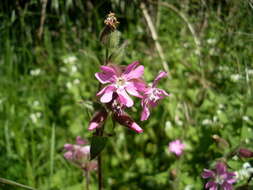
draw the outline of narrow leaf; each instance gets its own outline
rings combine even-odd
[[[0,178],[0,183],[7,184],[20,187],[25,189],[34,190],[36,190],[34,188],[21,184],[14,181],[2,178]]]

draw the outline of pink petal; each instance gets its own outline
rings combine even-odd
[[[98,112],[96,112],[89,124],[88,130],[90,130],[90,131],[95,129],[101,126],[106,119],[108,114],[106,110],[103,109]]]
[[[157,88],[158,91],[160,96],[162,95],[163,96],[169,96],[169,94],[165,91],[161,89],[159,89]]]
[[[101,102],[103,103],[107,103],[111,101],[112,99],[112,95],[116,88],[112,85],[111,85],[104,87],[101,91],[97,93],[97,96],[103,95],[102,96],[100,99]]]
[[[156,87],[159,80],[167,76],[167,73],[163,71],[161,71],[155,79],[152,85],[152,87]]]
[[[208,189],[210,190],[217,190],[218,188],[216,183],[212,181],[209,181],[205,186],[206,189],[210,188]]]
[[[131,123],[133,124],[129,127],[138,133],[142,133],[143,131],[143,130],[138,124],[134,122],[135,123]]]
[[[113,67],[107,66],[102,66],[99,68],[103,71],[102,72],[96,73],[95,76],[99,81],[103,84],[107,83],[112,82],[115,80],[116,72]]]
[[[91,122],[89,125],[88,130],[91,131],[99,127],[99,124],[95,122]]]
[[[107,91],[114,91],[116,88],[112,85],[108,85],[106,86],[95,95],[100,96],[103,94]]]
[[[150,112],[148,106],[145,104],[144,103],[143,109],[141,115],[141,121],[147,120],[150,114]]]
[[[73,150],[73,145],[71,144],[65,144],[64,147],[64,149],[69,151]]]
[[[134,62],[133,63],[128,65],[125,69],[124,74],[128,74],[129,73],[135,68],[136,68],[136,66],[140,63],[136,61]]]
[[[127,106],[128,107],[129,107],[133,106],[134,102],[133,101],[128,95],[124,89],[118,89],[117,91],[119,98],[120,103],[122,103],[122,104]]]
[[[89,145],[82,147],[80,150],[80,152],[83,154],[81,155],[88,156],[90,153],[90,146]]]
[[[77,136],[76,139],[76,144],[81,145],[87,144],[88,142],[80,137],[81,136]]]
[[[138,92],[133,84],[130,84],[125,87],[125,88],[128,93],[132,95],[137,97],[142,98],[142,95]]]
[[[227,168],[225,164],[226,163],[221,162],[217,162],[216,167],[216,171],[218,175],[221,175],[226,173]]]
[[[202,178],[206,179],[207,178],[213,178],[215,174],[212,170],[204,169],[204,172],[202,174]]]
[[[71,151],[67,151],[69,152],[64,153],[64,156],[67,160],[71,160],[73,156],[73,153]]]
[[[142,92],[146,92],[147,90],[147,85],[143,80],[139,80],[133,79],[132,82],[134,86],[137,90],[137,91]]]
[[[114,80],[113,76],[115,75],[106,74],[99,72],[100,73],[95,73],[95,77],[99,80],[100,83],[105,84],[113,81]]]
[[[113,67],[107,66],[101,66],[100,69],[106,74],[111,74],[115,75],[116,73],[115,69]]]
[[[227,172],[227,175],[226,182],[232,184],[236,182],[236,177],[235,179],[236,174],[233,172]]]
[[[222,189],[225,190],[232,190],[232,186],[233,187],[231,184],[224,182],[222,185]]]
[[[103,103],[107,103],[111,101],[112,99],[112,97],[113,91],[107,91],[101,96],[100,101]]]
[[[140,78],[143,74],[144,72],[144,66],[141,65],[139,66],[138,67],[127,74],[125,74],[125,75],[127,79],[127,80],[136,79]]]

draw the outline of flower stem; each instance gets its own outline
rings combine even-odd
[[[98,156],[98,190],[103,190],[103,177],[102,162],[102,152],[100,152],[100,154]],[[98,136],[103,136],[104,126],[103,124],[100,129],[99,127],[96,132]]]
[[[103,182],[102,167],[102,156],[100,152],[100,155],[98,157],[98,176],[99,186],[99,190],[102,190],[103,188]]]
[[[88,190],[89,190],[89,171],[86,170],[84,174],[85,176],[85,189]]]

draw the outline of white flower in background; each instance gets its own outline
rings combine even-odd
[[[212,38],[208,38],[210,39],[207,39],[207,43],[210,44],[215,44],[216,43],[216,39]]]
[[[67,56],[63,58],[63,62],[66,64],[72,64],[77,61],[77,57],[72,55],[73,56]]]
[[[60,67],[60,71],[65,73],[66,71],[67,73],[67,68],[65,67]]]
[[[71,70],[72,73],[76,73],[77,72],[77,68],[76,65],[72,65]]]
[[[66,87],[69,89],[73,87],[71,86],[73,86],[71,82],[67,82],[66,85]]]
[[[243,166],[241,170],[234,172],[236,173],[236,177],[238,181],[248,179],[251,175],[252,173],[253,175],[253,169],[251,165],[249,165],[251,164],[247,162],[243,164]]]
[[[218,121],[218,117],[216,116],[213,117],[213,122],[217,122]]]
[[[193,185],[189,184],[191,185],[187,185],[184,189],[185,190],[192,190],[193,189]]]
[[[243,77],[239,74],[232,74],[230,77],[230,78],[233,82],[237,82]]]
[[[195,54],[199,56],[201,53],[199,49],[196,49],[194,52]]]
[[[211,125],[212,123],[213,122],[209,119],[205,119],[202,121],[202,125]]]
[[[229,67],[225,66],[219,66],[219,70],[224,71],[229,71]]]
[[[217,114],[219,115],[223,112],[221,110],[217,110]]]
[[[211,56],[212,55],[216,55],[217,53],[216,49],[215,48],[211,48],[209,52]]]
[[[37,100],[35,100],[32,105],[35,107],[39,106],[40,104],[41,103]]]
[[[75,84],[80,84],[80,80],[78,79],[76,79],[72,82]]]
[[[247,122],[248,121],[250,120],[248,116],[243,116],[242,119]]]
[[[35,69],[30,71],[30,75],[34,76],[38,76],[41,72],[41,70],[39,69]]]
[[[246,70],[248,71],[248,75],[253,75],[253,69],[249,69],[251,70]]]
[[[30,114],[30,119],[31,119],[33,123],[37,123],[39,118],[42,116],[41,112],[38,112]]]
[[[224,105],[223,104],[219,104],[218,108],[219,106],[219,109],[223,109],[224,107]]]
[[[170,121],[166,121],[165,126],[166,129],[171,129],[172,127],[172,125]]]

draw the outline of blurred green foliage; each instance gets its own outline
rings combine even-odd
[[[41,24],[43,0],[9,0],[0,2],[0,126],[0,176],[43,190],[79,190],[85,188],[82,173],[63,159],[63,145],[68,142],[72,143],[78,134],[87,139],[93,135],[87,129],[87,125],[94,110],[93,103],[99,86],[93,74],[98,71],[105,53],[98,40],[105,16],[110,11],[115,12],[120,22],[119,28],[121,40],[129,40],[119,64],[128,64],[136,60],[145,66],[145,78],[151,82],[158,72],[163,69],[148,27],[140,9],[140,1],[118,0],[105,1],[57,0],[48,1],[46,5],[45,23]],[[143,127],[145,133],[137,135],[118,125],[113,131],[111,120],[106,123],[106,130],[113,132],[114,136],[110,137],[106,148],[103,152],[104,166],[104,178],[106,189],[124,190],[129,189],[175,189],[179,190],[202,189],[205,182],[200,175],[204,168],[211,168],[217,159],[227,155],[239,146],[253,149],[253,135],[252,131],[253,121],[253,53],[253,2],[249,0],[211,0],[207,1],[187,0],[167,0],[188,18],[201,42],[201,52],[197,51],[192,35],[178,14],[163,6],[147,2],[148,11],[155,24],[170,72],[170,77],[160,83],[160,87],[171,93],[170,97],[166,99],[153,111],[149,120],[139,124]],[[188,146],[180,160],[168,152],[168,142],[179,138]],[[228,163],[231,171],[239,171],[246,160],[234,156]],[[135,120],[139,122],[141,107],[138,105],[130,111]],[[97,189],[97,178],[94,172],[91,179],[91,189]],[[211,137],[215,134],[227,142],[226,147]],[[0,184],[0,189],[18,189],[11,186]],[[247,178],[237,182],[237,187],[246,183]],[[43,30],[42,36],[37,35],[41,26]]]

